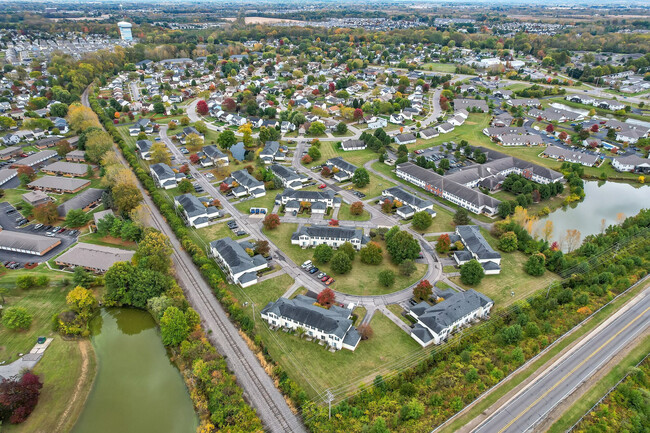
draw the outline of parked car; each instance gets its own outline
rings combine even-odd
[[[311,268],[309,272],[312,274],[314,274],[319,271],[319,268],[315,267]]]
[[[325,188],[326,186],[326,184],[322,183],[324,184],[320,184],[318,188],[321,189]]]
[[[324,272],[320,272],[317,276],[317,278],[321,279],[323,277],[326,275]]]
[[[320,278],[322,282],[324,282],[328,280],[330,278],[329,275],[325,274],[324,276]]]
[[[309,267],[312,266],[312,261],[310,260],[305,261],[301,266],[304,270],[305,269]]]
[[[331,276],[326,282],[325,280],[325,285],[329,285],[328,286],[334,282],[334,280]]]

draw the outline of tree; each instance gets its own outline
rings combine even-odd
[[[484,270],[480,263],[476,259],[472,259],[460,267],[461,280],[464,284],[469,285],[478,285],[484,276]]]
[[[414,261],[410,259],[406,259],[399,264],[399,271],[401,275],[405,276],[409,276],[415,272],[416,268]]]
[[[363,188],[370,183],[370,177],[368,171],[364,168],[357,168],[354,173],[351,179],[354,185],[358,188]]]
[[[368,324],[362,324],[357,327],[357,331],[359,334],[361,338],[361,340],[367,340],[373,337],[374,332],[370,325]]]
[[[421,211],[414,214],[412,221],[412,225],[416,230],[423,231],[427,229],[432,224],[433,220],[432,216],[426,211]]]
[[[385,235],[387,250],[393,262],[399,264],[408,259],[415,260],[418,256],[420,252],[420,244],[415,240],[411,234],[405,231],[400,231],[398,227],[394,227]]]
[[[52,224],[58,220],[58,216],[57,205],[53,202],[49,202],[37,206],[33,209],[32,213],[35,219],[39,222],[43,224]]]
[[[159,163],[163,163],[167,165],[171,165],[171,158],[166,145],[161,142],[154,142],[151,148],[151,164]]]
[[[387,199],[385,199],[382,203],[381,207],[383,212],[389,214],[387,213],[391,213],[393,207],[393,203],[391,200]]]
[[[536,253],[531,255],[527,261],[524,266],[524,270],[530,275],[535,276],[541,276],[545,271],[545,258],[544,254],[540,253]]]
[[[567,246],[567,250],[570,254],[574,249],[578,247],[579,243],[580,243],[581,235],[580,231],[576,229],[569,229],[566,234],[565,241]]]
[[[160,330],[163,343],[167,346],[176,346],[186,339],[189,334],[190,328],[185,314],[175,306],[170,306],[165,311],[160,320]]]
[[[31,325],[33,318],[31,314],[23,307],[18,306],[14,306],[8,308],[4,310],[2,317],[2,323],[6,328],[11,330],[24,329],[28,329]]]
[[[67,105],[63,103],[56,103],[51,105],[50,110],[50,115],[54,117],[58,117],[63,118],[67,116],[68,112],[68,105]]]
[[[329,288],[324,288],[317,296],[317,301],[320,305],[325,306],[329,306],[335,303],[335,294],[333,290]]]
[[[197,111],[200,115],[204,116],[208,114],[209,112],[209,108],[205,100],[199,100],[196,106]]]
[[[85,146],[86,155],[89,160],[94,163],[99,163],[105,154],[113,148],[113,140],[109,134],[102,130],[95,130],[87,135]]]
[[[11,117],[5,116],[0,116],[0,130],[6,130],[16,126],[16,122]]]
[[[222,104],[222,109],[227,112],[233,112],[236,110],[237,106],[236,102],[231,98],[225,98]]]
[[[378,279],[381,284],[386,287],[389,287],[393,285],[395,281],[395,274],[392,270],[386,269],[384,269],[378,273]]]
[[[312,161],[315,161],[321,158],[321,154],[320,150],[317,147],[311,146],[308,151],[308,155],[312,158]]]
[[[341,251],[337,251],[333,256],[331,260],[331,267],[333,271],[339,274],[344,274],[351,270],[352,266],[352,263],[349,257],[345,252]]]
[[[345,242],[344,244],[339,247],[339,250],[347,255],[351,261],[354,260],[355,255],[356,251],[353,245],[349,242]]]
[[[86,320],[91,317],[92,312],[98,307],[98,302],[93,292],[92,291],[81,286],[77,286],[66,295],[66,304],[74,311]]]
[[[133,257],[133,263],[142,268],[156,271],[164,274],[168,274],[171,268],[171,256],[173,249],[169,240],[166,236],[157,230],[149,228],[145,230],[145,234],[142,240],[139,244]]]
[[[30,372],[26,372],[19,378],[4,379],[0,384],[0,422],[8,420],[12,424],[19,424],[25,421],[37,404],[42,384],[38,376]]]
[[[552,220],[547,220],[543,228],[543,237],[544,241],[548,241],[552,235],[554,229]]]
[[[314,262],[318,264],[325,264],[331,260],[334,253],[332,247],[326,244],[320,244],[314,248],[314,252],[313,257]]]
[[[36,280],[35,276],[28,274],[24,274],[26,275],[21,275],[17,277],[16,281],[16,285],[19,289],[24,290],[30,289],[36,286]]]
[[[183,179],[179,182],[178,186],[178,190],[182,193],[188,193],[192,191],[193,190],[193,186],[191,182],[187,179]]]
[[[193,151],[197,151],[202,147],[204,143],[204,139],[202,137],[195,133],[189,133],[185,138],[185,144],[187,148]]]
[[[227,130],[218,135],[217,142],[222,149],[227,150],[229,149],[237,143],[237,138],[232,130]]]
[[[554,127],[552,123],[551,125],[550,122],[546,127],[545,129],[547,131],[545,132],[552,133],[554,132]]]
[[[87,223],[89,219],[89,215],[85,213],[82,209],[73,209],[68,212],[65,219],[66,226],[73,228],[77,228],[83,226]]]
[[[64,156],[68,153],[72,151],[73,149],[69,142],[66,140],[61,140],[56,143],[56,150],[58,155],[60,156]]]
[[[325,134],[326,129],[325,125],[322,122],[318,121],[314,121],[316,122],[312,122],[308,129],[308,133],[313,136],[320,136]]]
[[[341,135],[345,134],[348,130],[348,126],[344,122],[340,122],[336,125],[335,129],[337,134]]]
[[[264,218],[263,223],[264,228],[268,230],[272,230],[276,228],[280,225],[280,220],[278,215],[276,214],[266,214],[268,215]]]
[[[365,264],[376,265],[380,264],[383,258],[382,253],[382,249],[376,242],[370,242],[360,250],[359,254],[361,262]]]
[[[363,213],[364,209],[364,204],[360,201],[356,201],[358,202],[353,202],[350,206],[350,213],[353,215],[360,215]]]
[[[154,103],[154,107],[153,108],[155,113],[158,114],[166,114],[166,109],[163,103],[159,101]]]
[[[428,280],[422,280],[413,288],[413,296],[417,299],[421,300],[425,300],[433,294],[433,287]]]
[[[512,231],[508,231],[503,234],[500,238],[498,243],[498,247],[501,251],[508,252],[512,252],[518,249],[518,239],[516,234]]]
[[[17,173],[21,183],[21,186],[25,187],[29,183],[33,181],[36,177],[36,171],[31,167],[25,166],[21,166],[17,169]]]
[[[456,212],[453,218],[453,220],[454,224],[459,225],[467,225],[471,223],[469,216],[468,211],[463,208],[459,208]]]
[[[448,234],[443,234],[438,237],[438,239],[436,243],[436,251],[441,254],[447,253],[450,249],[450,246],[451,242]]]
[[[301,158],[301,162],[306,165],[307,164],[311,164],[309,163],[313,162],[312,157],[309,155],[305,155]]]
[[[268,241],[264,240],[257,240],[255,243],[255,248],[254,252],[263,256],[267,256],[270,252],[270,246]]]
[[[82,267],[75,267],[73,273],[73,277],[72,279],[74,284],[80,286],[88,288],[93,284],[95,280],[94,276],[87,271],[87,270]]]
[[[128,179],[114,185],[111,189],[114,205],[121,211],[127,213],[129,212],[138,206],[142,200],[142,195],[135,182],[133,179]]]

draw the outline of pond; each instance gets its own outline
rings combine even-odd
[[[585,200],[556,210],[548,216],[541,219],[537,226],[541,228],[547,220],[552,221],[554,229],[550,241],[557,241],[561,244],[568,230],[573,229],[579,230],[581,234],[581,242],[588,235],[600,233],[603,226],[602,220],[605,219],[605,226],[619,223],[618,219],[620,214],[625,217],[636,215],[641,209],[650,207],[650,187],[646,186],[636,187],[626,183],[585,181]],[[565,251],[567,246],[561,245]]]
[[[237,159],[239,161],[244,161],[246,153],[247,152],[244,146],[243,142],[238,142],[238,143],[230,148],[233,158]]]
[[[198,423],[189,394],[180,373],[169,359],[153,318],[146,312],[134,309],[115,308],[102,310],[101,315],[91,321],[92,341],[98,361],[97,376],[83,411],[73,429],[72,433],[184,433],[195,433]]]

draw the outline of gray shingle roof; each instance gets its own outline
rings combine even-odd
[[[116,262],[129,261],[131,260],[135,252],[112,247],[83,243],[79,243],[57,258],[56,262],[66,264],[72,266],[78,266],[95,269],[105,272]]]
[[[475,254],[480,260],[495,259],[501,258],[501,254],[493,250],[480,232],[479,227],[474,225],[465,225],[461,226],[457,226],[456,231],[461,237],[468,250]]]
[[[396,198],[403,203],[407,204],[419,209],[428,207],[434,204],[430,201],[421,199],[412,194],[400,187],[392,187],[384,190],[392,196]]]
[[[42,252],[60,243],[59,239],[21,232],[16,232],[5,230],[0,231],[0,248],[7,249],[16,249],[39,252]]]
[[[260,255],[250,257],[243,246],[228,237],[221,239],[217,240],[210,243],[211,248],[219,252],[224,261],[228,264],[233,274],[248,271],[267,261]]]
[[[472,289],[463,292],[457,293],[441,302],[429,307],[419,316],[419,320],[423,323],[430,329],[437,333],[450,326],[455,322],[481,307],[493,302],[490,298]]]
[[[104,191],[103,189],[89,188],[82,192],[58,206],[57,209],[59,216],[64,217],[70,210],[77,209],[82,209],[99,200],[100,200]]]
[[[304,226],[292,235],[292,239],[296,236],[305,235],[311,238],[313,237],[322,238],[343,239],[349,241],[357,238],[363,245],[365,237],[361,229],[346,227],[333,227],[321,225],[315,225],[311,226]]]
[[[189,193],[187,193],[176,197],[176,201],[181,205],[188,216],[193,217],[206,214],[206,208],[202,202],[195,196]]]
[[[340,170],[345,171],[350,173],[354,173],[356,171],[357,167],[354,165],[346,161],[341,157],[334,157],[336,158],[332,158],[327,161],[328,164],[338,168]]]
[[[33,188],[60,189],[60,190],[71,191],[81,188],[90,184],[90,180],[53,176],[44,176],[39,178],[28,184],[28,187]]]

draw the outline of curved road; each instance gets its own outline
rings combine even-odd
[[[275,385],[228,317],[206,282],[201,278],[189,255],[182,247],[170,227],[149,196],[147,192],[138,181],[138,186],[143,196],[145,205],[149,212],[151,225],[159,230],[169,238],[174,250],[172,257],[178,282],[184,290],[192,307],[199,313],[210,340],[225,358],[229,367],[233,371],[247,398],[269,431],[281,433],[288,432],[307,432],[300,420],[291,410]],[[124,166],[129,167],[118,148],[114,145],[116,153]],[[89,106],[88,95],[89,87],[82,96],[82,104]]]
[[[617,354],[624,347],[639,335],[648,334],[650,327],[650,288],[646,288],[626,309],[595,330],[577,346],[539,376],[529,385],[502,406],[492,415],[472,431],[476,433],[501,433],[505,432],[520,433],[530,431],[579,386]]]

